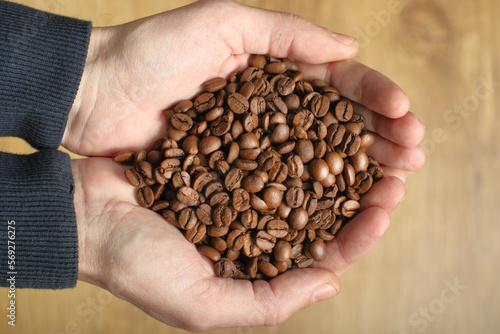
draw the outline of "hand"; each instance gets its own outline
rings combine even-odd
[[[292,14],[273,12],[246,6],[228,1],[206,0],[157,15],[118,26],[106,28],[93,28],[87,60],[79,91],[70,113],[62,144],[75,153],[91,156],[109,156],[124,150],[142,150],[167,133],[162,111],[183,99],[190,99],[204,81],[217,76],[226,77],[238,69],[245,68],[250,53],[271,54],[278,57],[290,57],[302,62],[317,64],[353,57],[357,51],[357,43],[350,37],[332,33]],[[348,45],[338,40],[353,44]]]

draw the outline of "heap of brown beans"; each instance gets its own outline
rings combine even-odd
[[[179,228],[188,240],[196,245],[200,253],[214,261],[215,275],[243,279],[268,279],[293,268],[304,268],[327,257],[326,242],[331,241],[341,226],[354,217],[360,207],[359,200],[383,174],[380,165],[363,151],[373,143],[374,138],[366,129],[363,117],[354,113],[352,102],[339,94],[338,90],[321,80],[305,81],[296,63],[289,59],[281,59],[255,54],[249,60],[249,67],[230,76],[229,80],[215,77],[203,84],[204,91],[192,100],[183,100],[164,113],[169,123],[167,137],[159,139],[149,151],[119,153],[113,159],[118,162],[133,163],[133,167],[125,172],[126,179],[136,188],[136,198],[139,204],[160,213],[167,222]]]

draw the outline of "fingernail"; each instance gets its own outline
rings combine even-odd
[[[331,285],[329,284],[324,284],[320,286],[314,291],[312,299],[313,303],[315,303],[323,301],[328,299],[334,297],[337,293],[336,289]]]
[[[334,39],[340,42],[349,46],[350,46],[357,40],[353,37],[337,33],[333,33],[332,31],[331,35]]]

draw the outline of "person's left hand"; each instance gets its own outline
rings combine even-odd
[[[129,150],[136,151],[149,147],[155,139],[166,136],[166,123],[161,112],[182,99],[191,99],[204,81],[217,76],[226,77],[235,71],[245,67],[250,54],[270,54],[277,57],[289,57],[301,62],[316,64],[351,58],[356,54],[358,44],[353,38],[331,32],[295,15],[255,8],[229,1],[213,0],[202,0],[187,6],[121,25],[107,28],[93,28],[90,43],[87,60],[78,94],[70,113],[62,144],[72,152],[89,156],[109,156],[119,151]],[[348,45],[338,40],[353,44]]]

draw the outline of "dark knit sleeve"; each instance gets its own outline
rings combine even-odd
[[[60,145],[69,113],[78,89],[86,58],[92,23],[40,11],[14,3],[0,0],[0,136],[13,136],[23,138],[35,148],[56,148]]]
[[[76,284],[78,268],[78,247],[76,221],[73,201],[74,183],[71,170],[70,157],[65,153],[55,150],[43,150],[30,155],[19,155],[0,153],[0,286],[10,285],[7,279],[14,275],[16,288],[34,288],[55,289],[72,287]]]

